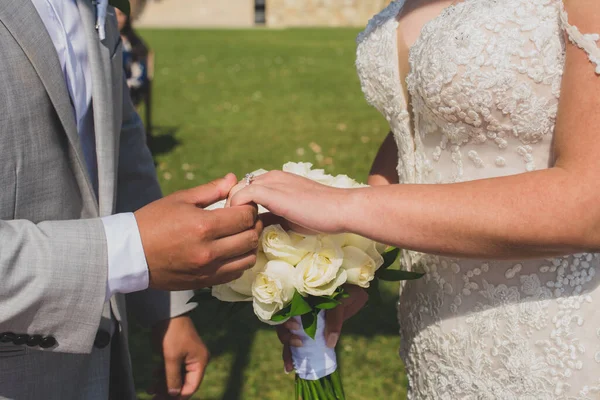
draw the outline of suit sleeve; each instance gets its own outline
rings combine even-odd
[[[120,138],[120,145],[117,196],[117,213],[132,212],[162,197],[161,191],[157,179],[154,163],[146,142],[145,132],[142,122],[131,101],[127,87],[123,79],[123,120]],[[168,292],[148,289],[143,291],[127,294],[127,304],[137,319],[144,324],[150,326],[160,321],[181,315],[195,308],[195,304],[188,304],[189,299],[194,295],[192,291]]]
[[[49,221],[36,224],[27,220],[0,221],[0,334],[39,335],[52,341],[45,344],[54,344],[47,350],[68,353],[90,353],[99,326],[105,299],[107,264],[107,249],[104,229],[100,219],[68,221]]]

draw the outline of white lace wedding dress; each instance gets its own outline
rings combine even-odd
[[[425,26],[409,53],[410,70],[407,81],[413,115],[411,119],[399,76],[396,18],[405,1],[396,1],[372,19],[358,39],[357,68],[367,100],[388,119],[399,150],[398,172],[401,183],[448,183],[508,175],[545,168],[552,164],[551,148],[565,55],[564,31],[591,59],[590,67],[600,74],[600,54],[597,35],[584,35],[570,25],[560,0],[467,0],[448,8]],[[577,254],[555,259],[512,261],[454,259],[405,251],[402,259],[406,267],[427,272],[425,278],[404,285],[399,300],[399,319],[402,338],[401,355],[406,364],[410,384],[409,397],[413,399],[494,399],[511,400],[600,399],[600,277],[596,274],[600,263],[600,254]]]

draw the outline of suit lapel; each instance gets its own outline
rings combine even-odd
[[[114,120],[112,92],[113,79],[117,79],[111,72],[111,54],[104,41],[100,41],[98,33],[95,27],[95,18],[96,12],[95,7],[91,0],[77,0],[79,11],[87,38],[87,44],[89,64],[92,80],[92,99],[98,168],[98,192],[100,215],[105,216],[112,214],[115,202],[116,191],[117,151],[117,137],[120,128]]]
[[[63,72],[53,43],[45,28],[44,24],[39,16],[35,7],[30,0],[2,0],[0,4],[0,21],[11,34],[21,47],[33,66],[46,90],[69,140],[72,150],[69,155],[75,168],[75,175],[81,191],[85,198],[91,199],[90,203],[93,210],[88,210],[87,214],[97,214],[98,210],[92,185],[87,172],[85,161],[77,129],[73,107],[71,103]]]

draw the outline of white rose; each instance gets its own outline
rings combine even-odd
[[[338,188],[345,189],[365,187],[366,185],[361,184],[346,175],[338,175],[331,181],[331,186]]]
[[[341,268],[343,260],[343,250],[330,238],[324,237],[320,239],[320,245],[317,251],[309,254],[304,257],[296,267],[296,277],[295,282],[296,288],[300,294],[305,295],[324,296],[331,295],[340,286],[345,283],[347,278],[346,271]]]
[[[264,229],[260,240],[261,249],[269,260],[282,260],[294,266],[310,251],[306,248],[300,243],[302,241],[294,242],[288,233],[279,225],[271,225]]]
[[[348,246],[343,249],[344,259],[341,267],[347,272],[347,282],[364,288],[368,288],[375,275],[375,273],[378,267],[375,260],[362,250],[356,247]]]
[[[266,265],[265,269],[257,275],[252,287],[253,307],[254,311],[258,318],[265,322],[269,323],[274,314],[286,307],[291,301],[295,292],[294,279],[295,268],[290,264],[283,261],[269,261]]]
[[[307,176],[307,178],[324,185],[331,186],[335,178],[332,176],[328,174],[326,174],[324,170],[320,169],[316,170],[311,170]]]
[[[255,176],[255,177],[258,176],[262,175],[268,172],[267,170],[263,169],[260,169],[253,171],[251,174]]]
[[[289,162],[283,166],[282,170],[285,172],[292,173],[306,178],[317,182],[326,185],[331,186],[335,178],[333,176],[326,174],[323,169],[312,169],[312,163],[305,163],[301,162],[297,163]]]
[[[379,254],[383,254],[386,250],[388,247],[388,246],[382,243],[375,242],[376,249]]]
[[[264,270],[268,260],[263,253],[259,252],[257,256],[257,263],[250,269],[246,270],[240,278],[225,284],[213,286],[212,289],[212,295],[221,301],[230,302],[252,301],[252,286],[258,274]]]
[[[374,260],[375,264],[377,270],[383,265],[384,261],[382,254],[379,251],[377,247],[378,243],[377,243],[373,241],[371,245],[366,249],[365,253]]]
[[[246,270],[241,277],[227,284],[231,289],[239,293],[243,294],[247,296],[252,296],[252,285],[256,278],[259,273],[264,271],[268,260],[262,251],[257,254],[257,261],[255,265],[250,269]]]
[[[349,246],[357,247],[365,252],[370,246],[374,244],[374,241],[356,234],[348,233],[343,235],[343,243],[342,247]]]
[[[382,255],[386,247],[370,239],[351,233],[347,233],[333,236],[334,241],[343,248],[349,246],[355,247],[361,250],[374,260],[377,270],[382,266],[384,261]]]
[[[295,248],[306,250],[307,253],[311,253],[316,251],[320,245],[319,236],[315,235],[307,235],[298,233],[291,230],[287,232]]]
[[[305,177],[308,177],[312,167],[312,163],[298,162],[299,163],[289,162],[284,164],[282,170],[286,172],[298,175]]]

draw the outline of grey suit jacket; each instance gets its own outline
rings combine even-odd
[[[88,177],[69,95],[53,44],[31,0],[1,0],[0,5],[0,342],[0,379],[0,398],[21,399],[108,399],[109,367],[120,380],[111,382],[120,392],[119,398],[134,398],[134,393],[127,338],[126,302],[132,311],[148,324],[187,312],[194,306],[187,304],[191,292],[172,293],[149,290],[127,296],[117,295],[105,303],[107,275],[107,247],[103,225],[99,218],[117,212],[134,211],[161,196],[151,156],[147,148],[142,124],[131,103],[122,72],[122,47],[113,8],[109,8],[105,40],[100,41],[95,26],[95,9],[91,0],[77,0],[87,37],[93,88],[93,109],[97,151],[99,184],[97,199]],[[113,354],[105,339],[115,325],[117,330]]]

